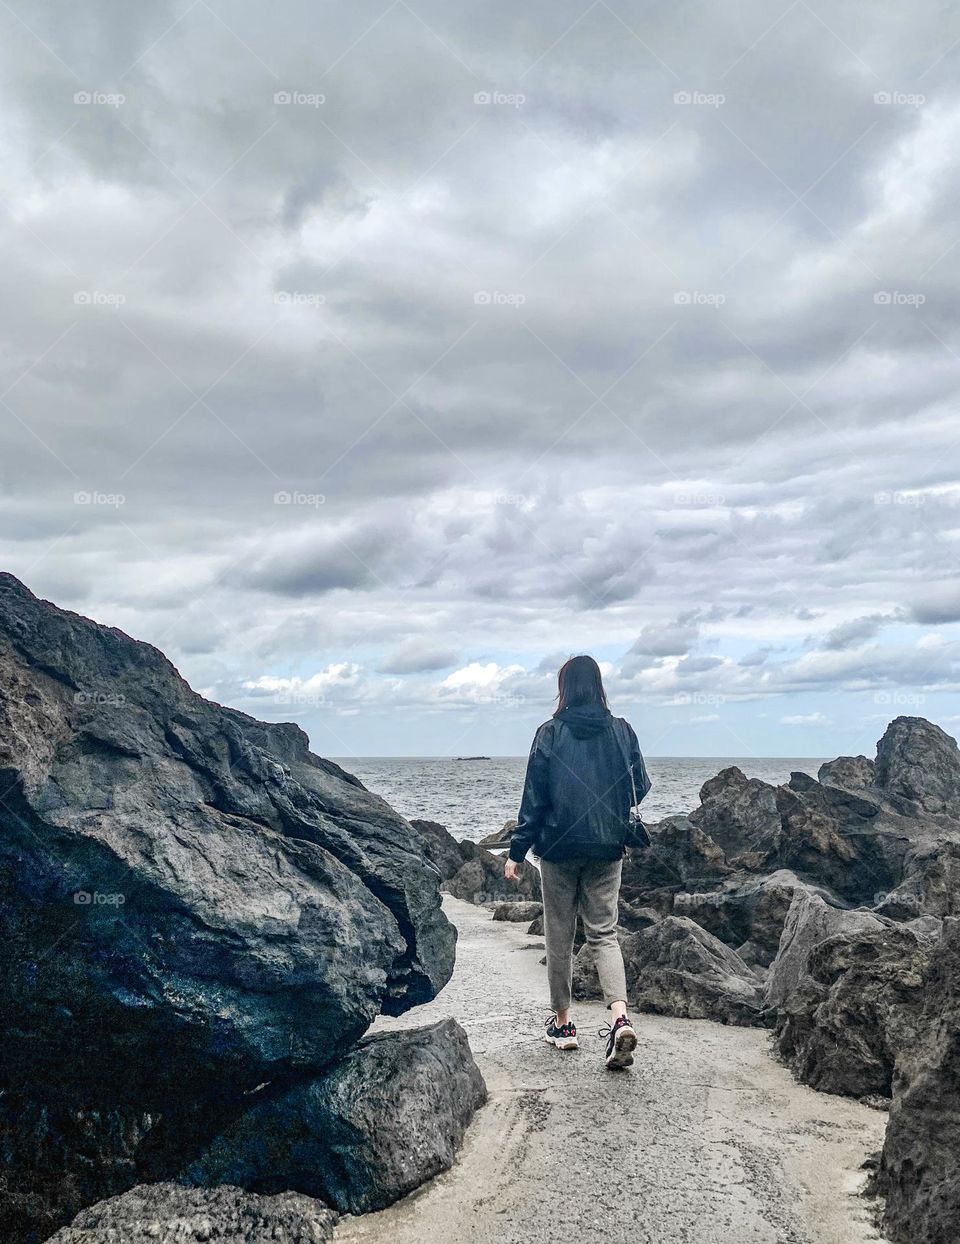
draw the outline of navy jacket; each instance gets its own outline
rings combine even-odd
[[[615,859],[623,855],[632,798],[627,758],[632,766],[638,802],[644,798],[651,786],[635,732],[627,722],[597,705],[565,710],[538,728],[529,757],[518,823],[511,837],[510,859],[522,861],[530,848],[545,860],[554,861],[574,858]]]

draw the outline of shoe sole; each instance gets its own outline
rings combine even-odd
[[[617,1070],[631,1066],[634,1060],[633,1053],[637,1044],[636,1033],[630,1028],[623,1028],[616,1033],[614,1049],[606,1060],[606,1068]]]
[[[559,1050],[567,1051],[570,1050],[577,1050],[579,1046],[577,1038],[553,1038],[545,1033],[544,1038],[547,1043],[552,1045]]]

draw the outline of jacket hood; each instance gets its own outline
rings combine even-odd
[[[609,727],[612,720],[611,711],[597,704],[568,708],[555,715],[554,721],[566,724],[576,739],[585,739],[593,737]]]

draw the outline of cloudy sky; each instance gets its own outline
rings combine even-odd
[[[960,15],[956,7],[764,2],[357,0],[331,2],[0,0],[3,315],[0,432],[2,563],[38,593],[162,647],[199,691],[268,719],[300,721],[322,754],[521,753],[549,709],[558,662],[583,649],[602,660],[615,709],[630,716],[651,755],[818,756],[867,750],[897,713],[922,713],[956,733],[960,612],[958,581],[960,313]]]

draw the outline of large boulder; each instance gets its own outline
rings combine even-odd
[[[638,932],[619,935],[625,966],[629,1004],[641,1011],[686,1018],[712,1019],[726,1024],[747,1025],[758,1023],[763,1004],[759,976],[730,948],[688,918],[670,916]],[[586,943],[574,959],[574,993],[575,997],[601,997],[591,946]]]
[[[650,847],[629,851],[624,861],[622,876],[623,895],[628,900],[668,910],[674,894],[681,890],[697,890],[710,888],[733,872],[721,848],[687,816],[674,815],[648,826],[651,842]]]
[[[740,874],[729,877],[715,890],[689,893],[681,892],[674,896],[673,914],[686,916],[736,949],[749,942],[754,961],[763,966],[770,965],[777,953],[786,917],[796,891],[810,889],[791,870],[783,869],[762,877]]]
[[[711,838],[722,850],[729,861],[748,867],[757,867],[775,851],[779,842],[781,825],[776,799],[776,788],[758,779],[748,779],[738,767],[731,765],[703,784],[700,793],[700,806],[689,814],[690,821]]]
[[[818,779],[822,784],[834,785],[852,791],[862,790],[874,786],[876,778],[874,762],[862,755],[854,756],[841,756],[832,761],[824,762],[818,770]]]
[[[519,923],[529,923],[543,916],[542,904],[533,902],[515,901],[517,902],[505,902],[497,904],[493,912],[493,920]]]
[[[504,876],[504,858],[465,841],[461,846],[470,852],[470,857],[453,876],[442,884],[442,890],[462,900],[479,905],[518,901],[539,902],[541,898],[540,873],[530,862],[522,863],[518,880],[508,881]]]
[[[889,1097],[896,1057],[916,1040],[923,995],[923,973],[930,955],[931,940],[902,925],[889,924],[882,927],[839,932],[814,946],[807,959],[806,970],[797,987],[781,1003],[776,1026],[776,1040],[780,1053],[799,1079],[818,1090],[855,1096]]]
[[[441,912],[438,880],[415,830],[339,766],[311,754],[298,726],[267,724],[202,699],[156,649],[39,600],[12,576],[0,575],[0,1014],[0,1102],[21,1101],[28,1121],[50,1110],[61,1120],[49,1145],[65,1149],[77,1133],[85,1168],[84,1198],[97,1199],[142,1180],[149,1148],[149,1178],[164,1178],[205,1128],[216,1127],[258,1084],[319,1072],[353,1045],[381,1009],[395,1014],[433,997],[453,971],[455,932]],[[54,1182],[21,1147],[4,1151],[7,1182],[37,1189],[35,1211],[67,1222],[84,1202],[67,1179],[43,1202],[39,1184]]]
[[[202,1184],[228,1183],[261,1193],[292,1189],[323,1200],[344,1212],[359,1213],[382,1208],[451,1165],[472,1115],[485,1099],[487,1091],[463,1030],[452,1018],[424,1028],[378,1033],[365,1039],[326,1076],[264,1098],[224,1131],[186,1173],[191,1181]]]
[[[876,765],[876,781],[886,798],[901,811],[915,815],[925,813],[960,818],[960,754],[955,740],[939,727],[923,718],[900,716],[890,723],[878,745]]]
[[[210,1189],[190,1188],[167,1182],[153,1185],[137,1185],[125,1193],[82,1210],[71,1225],[55,1233],[48,1244],[193,1244],[200,1241],[216,1241],[221,1244],[265,1244],[266,1240],[284,1244],[321,1244],[331,1238],[338,1215],[322,1203],[289,1191],[275,1196],[260,1196],[227,1186]]]
[[[960,1096],[960,919],[946,919],[941,944],[933,951],[924,982],[924,1005],[917,1038],[899,1053],[894,1080],[894,1095],[877,1178],[877,1188],[885,1196],[884,1235],[898,1244],[954,1244],[960,1236]]]
[[[822,895],[806,887],[795,890],[785,920],[777,952],[764,986],[765,998],[768,1005],[778,1006],[796,989],[806,972],[811,953],[818,944],[839,933],[855,933],[876,931],[885,927],[886,922],[870,912],[841,908],[826,902]]]

